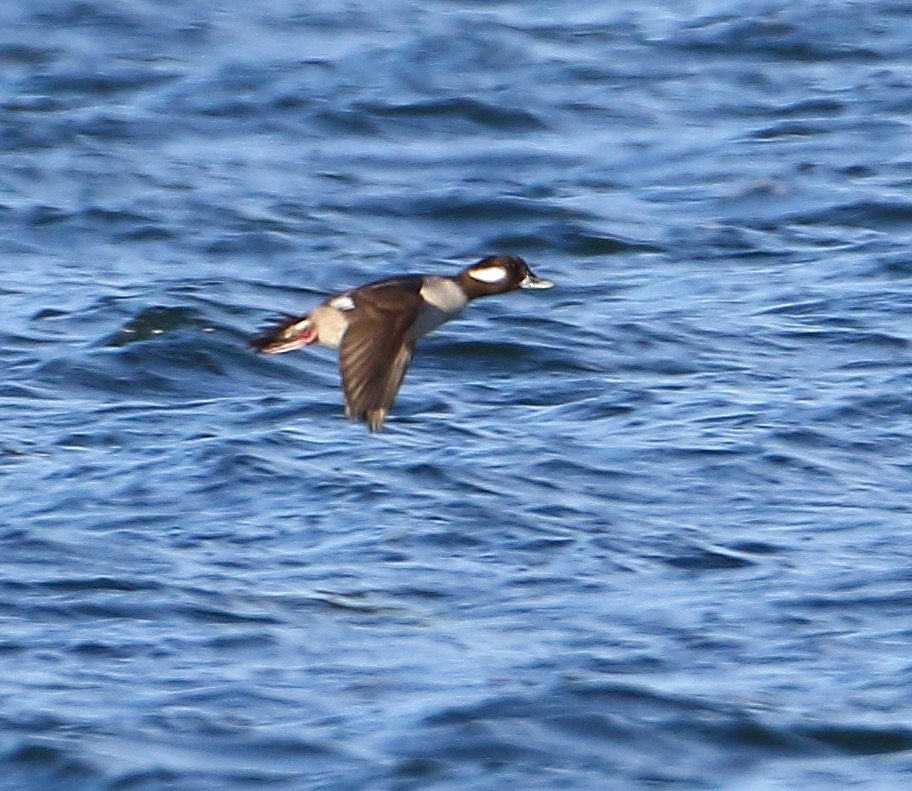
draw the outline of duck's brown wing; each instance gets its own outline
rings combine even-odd
[[[354,420],[366,422],[372,432],[380,431],[409,365],[414,347],[414,341],[405,340],[407,331],[417,318],[421,302],[419,293],[399,287],[376,287],[356,295],[357,309],[341,343],[339,361],[347,415]]]

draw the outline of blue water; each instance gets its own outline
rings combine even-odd
[[[2,791],[313,789],[370,791],[908,789],[912,770],[912,128],[912,1],[489,2],[206,3],[199,0],[10,0],[0,5],[0,781]],[[244,344],[275,313],[305,311],[331,292],[402,271],[452,272],[492,250],[520,254],[557,288],[484,300],[421,344],[383,435],[345,421],[333,353],[321,350],[258,358]]]

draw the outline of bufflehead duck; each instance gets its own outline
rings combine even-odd
[[[339,349],[339,362],[347,416],[352,420],[366,422],[372,432],[379,432],[409,366],[416,340],[459,315],[470,300],[520,289],[551,288],[553,283],[535,276],[521,257],[512,255],[493,255],[482,259],[454,276],[426,275],[405,275],[377,281],[335,295],[305,315],[284,320],[251,342],[252,349],[265,354],[283,353],[314,343]]]

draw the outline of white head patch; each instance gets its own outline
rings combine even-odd
[[[501,281],[505,279],[507,275],[507,271],[504,267],[497,265],[490,265],[492,266],[481,267],[469,270],[469,275],[474,279],[480,282],[493,284]]]
[[[353,310],[355,306],[352,298],[348,295],[341,295],[332,299],[328,302],[329,306],[340,311],[348,311]]]

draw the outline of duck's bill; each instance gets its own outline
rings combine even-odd
[[[250,342],[250,347],[257,352],[265,354],[275,354],[290,351],[314,343],[317,339],[317,332],[311,321],[296,318],[284,322],[271,328]]]
[[[553,282],[535,276],[530,273],[520,282],[519,287],[526,289],[546,289],[551,288],[555,285]]]

